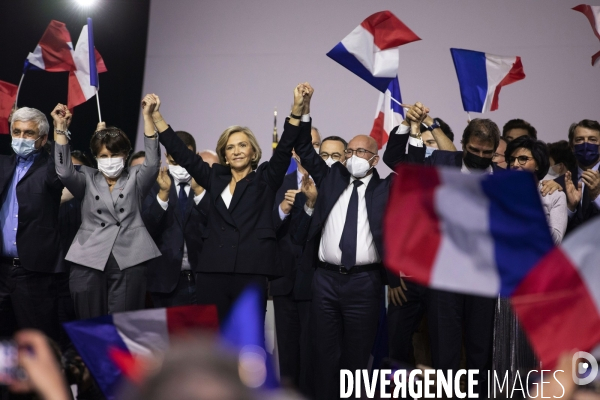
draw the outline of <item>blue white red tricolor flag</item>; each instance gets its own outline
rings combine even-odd
[[[579,11],[585,15],[590,23],[596,37],[600,40],[600,6],[593,6],[582,4],[573,8],[573,10]],[[595,65],[600,57],[600,51],[592,56],[592,65]]]
[[[366,19],[330,51],[326,55],[363,79],[380,91],[385,92],[390,82],[396,77],[399,65],[399,46],[421,39],[394,15],[389,11],[381,11],[370,16]]]
[[[114,362],[118,362],[121,366],[127,365],[126,356],[130,356],[132,360],[137,356],[149,356],[165,352],[168,348],[172,336],[185,331],[202,329],[212,331],[217,331],[218,327],[217,311],[214,305],[196,305],[177,307],[152,309],[120,313],[84,320],[65,323],[64,327],[72,342],[101,389],[108,399],[114,399],[116,391],[121,380],[123,372]],[[130,366],[135,369],[135,362],[131,362]]]
[[[377,141],[379,150],[388,142],[389,135],[393,128],[401,124],[404,118],[404,111],[401,105],[402,101],[398,79],[396,76],[390,83],[385,93],[380,93],[374,123],[370,135]]]
[[[52,20],[46,29],[38,44],[33,52],[29,54],[25,62],[24,71],[34,69],[38,69],[53,72],[59,72],[70,71],[76,68],[73,60],[72,53],[73,48],[71,38],[65,24],[56,20]]]
[[[398,174],[392,188],[385,219],[384,232],[386,250],[385,263],[393,271],[402,272],[417,282],[437,289],[491,297],[501,296],[509,297],[535,351],[545,367],[552,368],[561,354],[574,348],[590,352],[600,341],[600,255],[597,251],[594,232],[600,229],[600,219],[568,237],[561,249],[554,246],[533,175],[523,172],[510,171],[493,175],[463,174],[459,170],[403,165],[397,169]]]
[[[9,117],[16,100],[17,90],[18,89],[17,85],[2,81],[0,81],[0,134],[6,134],[10,133],[10,128],[8,122],[8,117]]]
[[[96,94],[98,89],[98,73],[102,73],[107,71],[105,64],[99,52],[95,49],[93,41],[93,33],[91,29],[91,19],[88,19],[88,25],[84,25],[76,46],[73,56],[75,67],[69,75],[68,108],[72,109],[76,106],[83,103],[88,100]]]
[[[499,56],[477,51],[450,48],[458,79],[464,111],[482,113],[498,109],[500,88],[525,78],[520,56]]]

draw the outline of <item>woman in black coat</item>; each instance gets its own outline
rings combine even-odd
[[[203,235],[204,244],[199,259],[199,271],[196,277],[198,303],[203,304],[216,304],[220,321],[227,315],[232,304],[247,285],[256,284],[266,291],[268,278],[282,276],[276,261],[276,238],[272,215],[276,193],[282,183],[292,155],[292,150],[301,130],[310,128],[310,123],[301,123],[300,118],[303,108],[305,89],[303,85],[298,85],[294,91],[294,103],[291,116],[286,121],[281,139],[269,161],[260,164],[261,150],[255,137],[249,129],[241,126],[232,126],[225,130],[218,141],[216,149],[220,163],[210,167],[199,155],[188,149],[167,124],[159,111],[155,111],[153,118],[162,144],[177,163],[186,169],[199,185],[205,188],[210,196],[211,204],[208,219],[208,228]]]

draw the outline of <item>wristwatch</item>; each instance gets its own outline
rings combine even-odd
[[[440,127],[439,123],[438,123],[434,121],[434,123],[426,128],[426,130],[431,131]]]

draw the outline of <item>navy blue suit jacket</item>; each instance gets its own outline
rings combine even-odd
[[[54,157],[42,149],[39,155],[17,185],[16,194],[19,207],[17,234],[17,249],[21,264],[26,270],[38,272],[51,273],[66,272],[62,247],[59,232],[58,214],[63,186],[57,175],[54,162]],[[16,154],[11,156],[0,156],[0,190],[2,194],[0,198],[4,201],[16,167]]]
[[[151,292],[164,293],[171,293],[177,285],[181,269],[184,241],[187,247],[188,258],[192,271],[198,271],[199,257],[202,250],[202,234],[206,228],[207,216],[210,203],[210,197],[207,192],[197,206],[194,201],[194,191],[190,189],[183,219],[178,207],[178,196],[172,177],[167,210],[163,209],[156,199],[159,191],[159,186],[156,182],[144,202],[142,209],[142,217],[148,231],[154,240],[162,255],[149,261],[147,272],[147,290]]]

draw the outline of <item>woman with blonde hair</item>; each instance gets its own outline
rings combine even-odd
[[[220,321],[226,316],[232,304],[247,285],[255,284],[266,290],[267,278],[282,276],[276,261],[276,235],[272,216],[276,192],[282,183],[289,164],[296,139],[304,129],[310,130],[310,123],[301,123],[305,90],[303,85],[298,85],[294,91],[294,103],[290,117],[286,120],[282,136],[269,161],[259,165],[262,153],[254,134],[247,127],[233,126],[224,131],[218,141],[216,150],[220,164],[213,164],[212,169],[199,155],[188,149],[167,124],[159,112],[153,113],[153,119],[159,133],[159,140],[177,163],[186,169],[199,185],[206,189],[212,200],[208,218],[208,228],[203,236],[204,243],[199,258],[199,271],[196,278],[198,304],[216,304]]]

